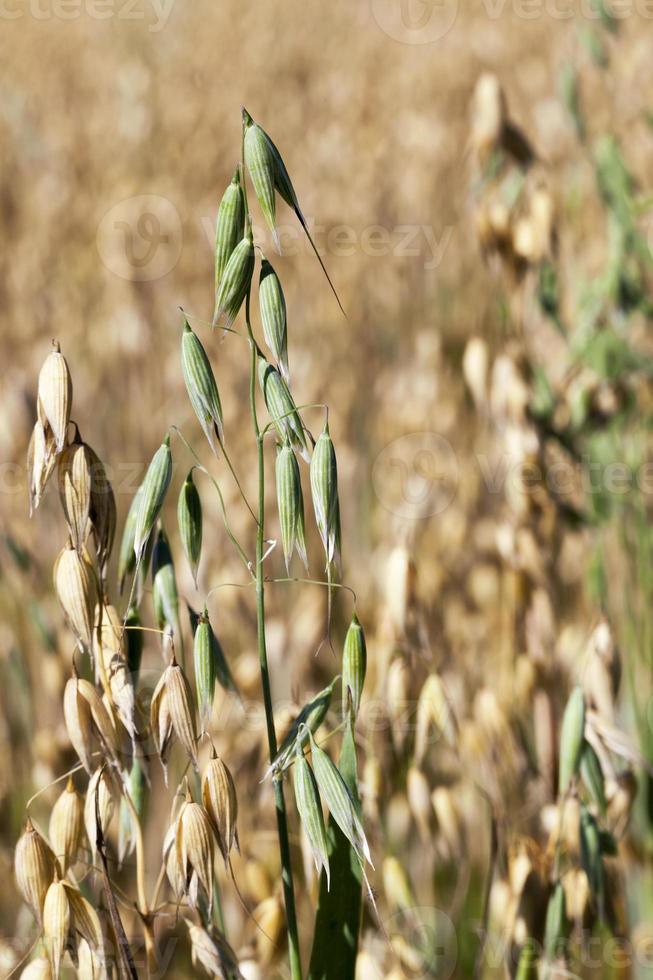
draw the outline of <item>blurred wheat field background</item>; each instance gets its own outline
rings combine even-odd
[[[239,338],[210,333],[216,205],[238,162],[241,104],[272,135],[284,156],[321,254],[348,314],[345,320],[289,208],[278,209],[283,256],[272,259],[284,285],[295,398],[301,404],[327,401],[338,457],[345,568],[367,634],[368,671],[359,732],[361,797],[375,868],[370,879],[379,914],[365,902],[357,977],[530,977],[522,953],[530,937],[543,942],[547,909],[561,859],[571,933],[568,969],[550,976],[645,977],[653,973],[652,828],[653,541],[649,529],[653,222],[653,22],[645,5],[486,3],[302,3],[66,6],[8,3],[2,11],[0,323],[7,357],[0,378],[0,870],[0,971],[8,976],[37,939],[33,918],[14,884],[13,861],[29,798],[75,764],[60,708],[74,641],[55,598],[50,570],[66,538],[54,480],[31,521],[25,456],[36,413],[36,380],[53,338],[59,340],[74,379],[73,419],[104,462],[116,493],[119,532],[147,465],[168,427],[177,424],[199,453],[205,449],[178,370],[182,307],[207,348],[220,386],[228,447],[250,500],[257,494],[248,411],[248,373]],[[272,796],[261,777],[267,751],[259,685],[253,594],[224,588],[209,598],[211,617],[247,704],[244,714],[218,693],[211,728],[237,783],[241,850],[234,873],[248,908],[259,910],[277,943],[266,943],[223,876],[226,929],[247,977],[282,977],[285,936]],[[268,642],[276,710],[288,717],[340,669],[321,642],[326,608],[324,589],[279,584],[268,588]],[[615,853],[602,852],[602,917],[577,831],[579,809],[599,813],[582,780],[562,812],[557,803],[561,721],[575,684],[582,685],[607,800],[603,820]],[[197,609],[212,586],[243,577],[208,491],[199,593],[182,558],[172,503],[163,515],[175,555],[185,642],[192,642],[184,600]],[[291,800],[291,837],[307,959],[315,898],[314,875]],[[156,879],[171,802],[156,762],[148,806],[146,849]],[[168,976],[195,976],[183,933],[170,921],[160,931]],[[253,533],[233,482],[213,463],[238,535]],[[163,667],[157,638],[148,637],[143,661],[146,686],[153,688]],[[421,726],[432,676],[446,689],[448,708]],[[62,784],[41,793],[29,811],[43,829]],[[334,635],[341,645],[352,606],[343,596],[334,607]],[[174,497],[193,462],[175,448]],[[276,535],[273,468],[268,462],[269,534]],[[273,242],[258,211],[254,235],[272,258]],[[269,560],[279,576],[284,560],[275,552]]]

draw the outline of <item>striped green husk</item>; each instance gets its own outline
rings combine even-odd
[[[566,906],[564,889],[560,881],[557,881],[548,903],[547,907],[544,940],[544,949],[547,960],[552,961],[557,957],[564,953],[564,947],[567,934],[567,925]]]
[[[365,859],[372,864],[367,840],[351,794],[340,772],[327,754],[318,746],[311,733],[309,734],[314,773],[319,790],[333,818],[357,854],[362,864]]]
[[[602,814],[606,814],[607,804],[605,790],[605,783],[601,764],[597,755],[593,748],[588,742],[584,741],[581,752],[580,769],[580,775],[587,789],[594,801],[599,807]]]
[[[255,264],[255,253],[251,228],[246,236],[237,244],[228,261],[219,286],[216,291],[215,310],[212,324],[215,328],[220,324],[230,328],[239,311],[250,286]]]
[[[583,692],[581,686],[576,686],[569,697],[562,721],[560,741],[559,776],[559,795],[566,792],[572,779],[578,775],[584,738],[585,706]]]
[[[194,581],[197,588],[197,572],[201,554],[203,520],[201,502],[199,493],[193,481],[191,468],[181,489],[178,500],[177,513],[181,542],[192,572]]]
[[[299,466],[290,444],[286,442],[278,448],[275,469],[277,498],[282,544],[286,568],[288,572],[293,551],[295,548],[307,570],[308,564],[305,539],[304,507]]]
[[[343,699],[343,717],[347,714],[349,691],[351,695],[351,705],[355,718],[358,714],[366,672],[367,659],[365,635],[362,627],[355,612],[354,613],[346,635],[343,652],[343,670],[342,677]]]
[[[225,191],[219,206],[216,225],[215,256],[215,290],[219,287],[225,268],[236,246],[242,237],[245,224],[245,204],[243,191],[240,182],[240,171],[237,167],[231,182]]]
[[[271,160],[273,169],[274,179],[274,186],[285,202],[296,212],[303,222],[303,218],[296,193],[286,167],[279,151],[272,139],[261,127],[255,124],[259,132],[262,136],[267,146],[267,158]]]
[[[216,382],[208,357],[202,344],[187,322],[185,322],[182,336],[181,355],[183,376],[191,404],[213,451],[217,453],[215,442],[216,433],[219,441],[223,443],[223,420],[221,404]]]
[[[259,354],[258,365],[258,372],[259,382],[267,409],[278,433],[282,440],[288,439],[290,443],[302,456],[308,463],[310,456],[307,441],[302,422],[291,394],[285,382],[279,373],[263,356]]]
[[[207,634],[209,639],[215,678],[224,690],[239,696],[238,688],[219,640],[210,622],[208,612],[205,607],[203,615],[197,616],[189,605],[189,615],[192,628],[195,634],[201,622],[205,622],[208,626]]]
[[[320,255],[309,231],[307,223],[299,204],[298,198],[287,170],[280,153],[270,136],[261,129],[266,141],[274,163],[274,178],[275,188],[284,200],[294,211],[306,235],[325,276],[343,314],[344,309]]]
[[[296,803],[301,822],[308,839],[318,875],[324,867],[327,881],[327,889],[330,884],[330,871],[328,853],[328,845],[322,809],[316,781],[310,766],[303,754],[302,750],[298,746],[294,767],[294,787]]]
[[[324,547],[328,565],[339,558],[339,540],[340,536],[339,519],[339,506],[336,457],[327,422],[316,443],[310,465],[310,479],[313,503],[318,530]]]
[[[134,533],[134,553],[137,561],[141,559],[147,542],[163,504],[170,482],[172,474],[172,463],[169,434],[152,458],[142,486]]]
[[[119,590],[122,595],[126,577],[133,572],[136,564],[136,556],[134,546],[137,517],[143,488],[141,483],[133,498],[124,525],[118,562],[118,576]]]
[[[580,825],[581,865],[587,876],[588,882],[598,910],[599,919],[603,922],[605,908],[604,875],[600,831],[596,820],[586,807],[581,804]]]
[[[123,796],[120,803],[119,820],[118,857],[120,866],[124,862],[125,858],[132,854],[136,845],[136,836],[132,812]],[[136,813],[139,818],[143,816],[146,800],[147,784],[141,761],[135,758],[129,776],[127,788]]]
[[[159,527],[152,556],[152,583],[153,591],[152,595],[155,618],[158,629],[165,630],[169,626],[175,640],[181,642],[181,632],[179,620],[179,605],[178,592],[172,556],[167,537],[163,528]]]
[[[294,721],[266,775],[273,771],[279,773],[284,771],[290,764],[297,747],[303,748],[306,744],[310,733],[316,733],[327,715],[330,705],[334,687],[339,679],[339,675],[334,678],[330,684],[315,696],[309,703],[304,706]]]
[[[263,258],[261,266],[259,282],[259,302],[264,336],[267,344],[285,381],[289,382],[287,342],[287,317],[285,300],[280,281],[274,269],[267,259]]]
[[[244,141],[244,158],[260,206],[266,221],[275,238],[278,248],[278,240],[275,227],[276,220],[275,211],[275,178],[276,174],[275,159],[269,141],[264,132],[251,118],[243,108],[243,124],[245,128]]]
[[[196,687],[201,726],[204,730],[210,719],[214,698],[216,675],[216,665],[214,653],[213,633],[206,610],[199,618],[194,637],[194,664]]]
[[[538,945],[535,940],[528,938],[525,943],[520,955],[515,976],[515,980],[537,980],[538,976]]]

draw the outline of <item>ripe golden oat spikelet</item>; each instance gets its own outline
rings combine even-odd
[[[53,574],[55,591],[68,622],[78,640],[86,650],[92,651],[95,607],[98,599],[98,585],[96,575],[85,551],[80,553],[69,543],[62,550],[56,560]]]
[[[420,837],[426,845],[432,838],[431,822],[432,814],[432,808],[429,784],[424,772],[413,764],[407,772],[406,783],[407,799]]]
[[[75,437],[63,450],[58,459],[59,492],[62,509],[67,522],[71,541],[77,552],[81,554],[86,542],[91,501],[92,474],[91,469],[92,459],[88,448],[82,441],[79,431],[75,426]]]
[[[174,739],[174,730],[169,705],[169,699],[166,684],[166,676],[164,671],[152,695],[150,707],[150,728],[157,752],[164,771],[164,775],[167,783],[167,763]]]
[[[84,806],[81,796],[76,790],[71,777],[69,777],[66,787],[55,803],[50,814],[49,829],[50,842],[63,874],[75,863],[81,843],[84,824]]]
[[[56,440],[49,427],[44,428],[38,419],[33,429],[28,448],[27,459],[27,467],[29,484],[30,506],[30,517],[38,507],[48,481],[56,466]]]
[[[116,765],[120,761],[120,746],[117,734],[108,711],[96,688],[84,678],[79,677],[73,663],[73,673],[66,685],[64,696],[64,717],[71,742],[88,774],[93,772],[92,752],[97,743],[102,750]]]
[[[24,898],[35,914],[38,921],[42,921],[43,906],[47,891],[54,876],[56,864],[54,855],[50,847],[34,826],[28,816],[25,828],[16,845],[15,852],[15,874],[19,890]]]
[[[213,822],[218,842],[225,864],[229,862],[229,856],[234,843],[239,850],[237,828],[238,800],[232,775],[223,760],[217,756],[212,745],[212,755],[202,777],[201,788],[204,808]]]
[[[97,628],[95,634],[95,653],[97,664],[101,661],[108,684],[112,704],[115,708],[119,718],[133,741],[136,737],[135,714],[135,692],[125,651],[125,632],[116,608],[109,604],[102,604],[96,611]]]
[[[181,876],[184,882],[184,889],[192,906],[197,908],[198,892],[200,886],[209,903],[209,915],[213,902],[214,864],[214,830],[208,814],[200,804],[193,802],[189,789],[177,819],[175,842],[176,856]]]
[[[48,427],[54,435],[57,455],[64,449],[72,402],[72,383],[68,366],[57,342],[53,340],[53,346],[40,371],[38,382],[38,417],[44,428]]]
[[[396,911],[412,909],[416,903],[414,894],[405,869],[397,858],[393,856],[388,856],[383,859],[382,871],[383,887],[389,906]]]
[[[158,753],[164,766],[167,753],[173,731],[184,748],[196,770],[198,769],[197,758],[197,730],[194,705],[190,686],[184,673],[174,657],[164,671],[157,685],[151,701],[151,728],[156,740]]]
[[[103,836],[106,836],[114,814],[118,806],[121,796],[121,788],[114,771],[104,765],[93,773],[88,784],[84,806],[84,824],[88,840],[93,854],[96,854],[97,829],[96,810],[96,795],[98,800],[101,829]]]
[[[52,971],[49,959],[45,955],[33,960],[23,969],[20,975],[20,980],[52,980]]]
[[[188,933],[191,946],[191,956],[193,965],[197,966],[198,962],[211,975],[218,977],[228,977],[234,980],[244,980],[243,975],[240,971],[236,955],[222,934],[213,926],[210,932],[203,928],[187,921]]]
[[[112,487],[107,475],[104,465],[93,449],[87,446],[90,461],[91,483],[89,518],[91,525],[101,580],[105,584],[108,563],[112,553],[116,530],[117,516],[115,497]]]
[[[386,702],[388,714],[391,725],[391,733],[392,741],[400,751],[407,741],[408,729],[407,719],[410,713],[411,673],[406,657],[401,653],[397,653],[391,662],[388,671],[386,681]]]
[[[99,916],[91,904],[80,892],[78,888],[65,881],[64,885],[70,908],[72,926],[86,942],[92,950],[98,950],[102,944],[102,931]]]
[[[284,913],[281,901],[277,895],[273,895],[264,899],[253,911],[252,917],[259,927],[256,933],[255,940],[258,961],[263,969],[267,969],[278,955],[277,948],[285,923]]]
[[[54,980],[58,980],[60,975],[62,962],[68,941],[72,917],[68,893],[64,882],[55,873],[55,879],[50,885],[45,897],[43,913],[43,936],[50,961]]]

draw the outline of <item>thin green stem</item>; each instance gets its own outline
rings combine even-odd
[[[256,583],[257,637],[260,669],[266,720],[270,764],[277,755],[277,746],[265,633],[265,607],[263,565],[265,502],[264,444],[257,417],[255,384],[257,369],[257,349],[250,323],[250,290],[246,298],[246,320],[252,355],[250,381],[250,409],[257,445],[258,473],[258,514],[255,575]],[[275,803],[288,937],[289,961],[292,980],[302,980],[302,976],[292,868],[283,782],[274,780]]]

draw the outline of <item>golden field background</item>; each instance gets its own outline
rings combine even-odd
[[[556,16],[545,3],[538,16],[524,17],[524,5],[461,2],[450,30],[428,44],[387,34],[393,2],[173,3],[164,24],[149,5],[107,7],[105,20],[82,9],[42,5],[5,5],[1,26],[0,328],[5,356],[0,378],[1,549],[0,618],[0,912],[3,976],[30,947],[32,922],[12,886],[12,855],[28,798],[73,764],[60,709],[73,645],[52,591],[51,567],[66,535],[54,487],[30,522],[24,461],[35,412],[36,380],[52,338],[58,338],[71,370],[74,389],[73,419],[110,470],[121,523],[147,463],[170,425],[179,425],[224,487],[229,516],[243,537],[253,530],[228,474],[210,461],[182,385],[179,351],[182,306],[211,355],[224,407],[227,443],[250,498],[255,494],[255,456],[247,409],[248,358],[241,338],[211,336],[214,222],[218,202],[239,157],[241,104],[272,135],[283,156],[348,316],[343,318],[287,207],[280,211],[290,253],[275,261],[288,303],[290,364],[297,403],[328,402],[339,466],[345,581],[356,589],[370,653],[368,696],[384,702],[387,662],[396,644],[403,643],[416,681],[433,667],[449,676],[464,711],[484,689],[505,705],[519,698],[513,641],[514,582],[491,541],[505,503],[505,489],[490,493],[477,454],[497,460],[497,435],[466,393],[461,364],[468,338],[482,335],[494,354],[516,334],[506,311],[506,283],[483,258],[475,234],[469,103],[479,75],[495,72],[506,92],[510,114],[532,143],[553,195],[568,310],[574,310],[574,278],[592,279],[606,258],[604,218],[591,168],[560,95],[562,67],[572,60],[578,67],[589,141],[609,131],[618,139],[633,176],[648,194],[653,164],[653,22],[634,9],[605,40],[610,67],[597,69],[582,43],[583,30],[599,29],[580,3],[572,20]],[[436,842],[418,843],[420,830],[405,805],[405,757],[388,735],[363,734],[389,776],[370,837],[380,857],[373,883],[384,922],[394,914],[380,855],[395,855],[410,874],[416,904],[441,908],[457,925],[460,954],[455,976],[472,976],[474,926],[479,922],[488,847],[486,814],[467,789],[460,794],[464,862]],[[259,783],[265,752],[261,718],[233,719],[218,695],[215,712],[216,741],[232,769],[239,794],[244,851],[233,867],[250,907],[274,892],[278,872],[269,786]],[[268,588],[270,656],[275,700],[302,702],[338,669],[327,648],[314,657],[323,629],[324,595],[310,586],[278,585]],[[584,645],[600,615],[586,589],[590,536],[575,530],[552,560],[560,595],[552,645],[564,666],[557,697],[564,706],[573,653]],[[247,698],[258,699],[253,595],[225,588],[210,599],[211,616]],[[206,540],[198,596],[179,549],[175,553],[180,592],[196,608],[213,585],[242,579],[208,484],[199,484],[205,505]],[[526,798],[526,783],[506,777],[506,818],[511,834],[533,836],[543,798]],[[156,763],[146,843],[156,875],[169,804]],[[436,464],[446,466],[441,498],[428,496],[434,473],[421,471],[414,433],[436,434]],[[260,941],[225,884],[225,904],[234,947],[245,950]],[[650,909],[637,887],[630,894],[630,927],[650,932]],[[363,931],[385,975],[391,970],[368,909]],[[174,495],[193,460],[173,436]],[[43,825],[59,789],[53,786],[33,807]],[[340,600],[333,633],[339,643],[352,607]],[[162,666],[155,642],[147,642],[146,665],[154,678]],[[560,356],[547,331],[533,345],[547,358]],[[310,934],[310,898],[301,895],[299,931]],[[268,478],[270,535],[277,534],[271,465]],[[311,531],[312,574],[322,574],[316,534]],[[639,851],[636,873],[650,884],[650,861]],[[273,252],[255,204],[259,241]],[[170,503],[166,524],[177,545],[174,509]],[[626,691],[622,723],[633,728]],[[270,566],[280,576],[283,561],[275,553]],[[408,625],[402,620],[402,588],[406,593]]]

